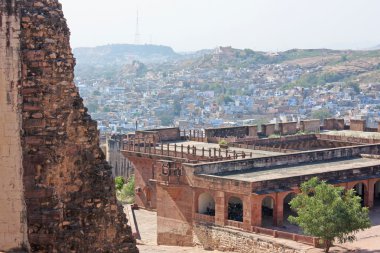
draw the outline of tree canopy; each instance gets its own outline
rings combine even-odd
[[[289,216],[289,221],[301,227],[306,234],[320,238],[325,246],[325,252],[329,252],[329,250],[335,240],[339,241],[339,243],[350,242],[356,240],[356,233],[371,226],[368,208],[361,206],[361,197],[357,196],[354,190],[345,191],[343,187],[335,187],[317,178],[313,178],[301,185],[301,193],[290,202],[291,208],[297,212],[297,217],[293,216]]]

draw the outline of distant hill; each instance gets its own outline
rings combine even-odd
[[[109,45],[93,47],[74,48],[74,54],[76,58],[79,65],[101,65],[105,66],[109,65],[118,66],[132,63],[134,61],[140,61],[145,63],[158,62],[162,62],[179,56],[171,47],[158,45],[143,45],[121,44],[112,44],[114,45]]]
[[[297,69],[296,73],[302,70],[303,74],[294,80],[284,80],[284,86],[289,88],[296,86],[308,87],[337,82],[366,83],[380,83],[380,49],[359,50],[301,49],[294,49],[282,52],[262,52],[249,49],[237,49],[230,47],[222,47],[181,54],[174,52],[172,48],[166,46],[144,45],[109,45],[92,48],[78,48],[73,50],[77,59],[76,76],[89,79],[104,78],[112,80],[116,77],[122,78],[143,77],[147,72],[156,73],[163,72],[167,73],[185,70],[203,71],[205,73],[219,71],[235,70],[231,73],[248,76],[250,76],[251,71],[243,72],[239,70],[246,69],[253,70],[261,68],[265,65],[263,72],[270,72],[271,66],[279,64],[283,65],[284,69]]]

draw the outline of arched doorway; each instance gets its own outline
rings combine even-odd
[[[241,199],[237,197],[231,197],[228,202],[228,220],[243,222],[243,203]]]
[[[374,206],[375,206],[379,207],[380,205],[380,180],[376,182],[374,186]]]
[[[283,207],[283,214],[284,222],[286,222],[288,221],[288,217],[291,215],[293,216],[297,214],[292,210],[290,205],[290,201],[297,196],[297,194],[293,192],[291,193],[290,193],[284,198]]]
[[[262,202],[262,226],[273,226],[274,222],[274,213],[273,215],[274,209],[274,204],[275,206],[274,200],[272,197],[268,196],[264,198]]]
[[[355,192],[356,195],[361,197],[361,205],[363,206],[365,205],[364,201],[365,197],[365,185],[363,183],[359,183],[357,184],[352,188],[356,191]]]
[[[215,216],[215,202],[213,197],[208,193],[201,193],[198,199],[198,213],[201,214],[212,216]]]

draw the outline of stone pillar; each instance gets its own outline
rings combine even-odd
[[[200,193],[196,190],[193,190],[193,214],[198,213],[199,205],[199,201],[198,201]]]
[[[282,192],[276,194],[275,207],[273,211],[274,213],[274,222],[276,226],[283,226],[284,216],[284,209],[283,211],[284,203],[284,198],[287,196],[288,192]]]
[[[226,222],[228,213],[226,200],[225,195],[225,193],[221,191],[217,191],[215,194],[215,224],[217,225],[224,226]]]
[[[243,201],[243,217],[244,229],[248,230],[249,232],[251,229],[252,223],[251,214],[252,216],[252,211],[251,196],[244,196]]]
[[[275,198],[273,206],[273,226],[277,226],[278,224],[278,218],[281,218],[281,224],[282,222],[283,211],[281,207],[281,210],[276,209],[278,208],[278,203],[277,198]]]
[[[373,208],[374,204],[374,194],[376,179],[369,179],[368,182],[368,186],[367,184],[368,191],[366,195],[367,195],[367,201],[366,206],[370,208]]]
[[[253,195],[251,198],[252,211],[251,218],[251,222],[252,226],[262,226],[262,198],[258,195]]]

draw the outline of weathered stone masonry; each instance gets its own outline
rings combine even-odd
[[[23,203],[26,203],[26,219],[18,218],[19,239],[11,245],[7,245],[5,239],[0,236],[0,250],[8,250],[12,248],[30,247],[31,252],[138,252],[137,248],[121,206],[117,205],[110,166],[106,163],[104,155],[99,147],[98,133],[96,122],[88,115],[73,81],[73,77],[75,61],[72,54],[69,42],[70,33],[63,15],[60,3],[56,0],[27,1],[1,0],[1,16],[11,16],[15,22],[12,31],[15,35],[19,34],[19,39],[11,40],[5,39],[6,48],[14,48],[14,53],[20,55],[21,67],[12,66],[21,74],[19,80],[12,83],[11,97],[16,98],[14,111],[21,110],[21,129],[18,134],[21,139],[22,154],[12,153],[13,157],[22,157],[22,184],[19,176],[15,171],[13,176],[20,186],[14,190],[20,194],[16,198],[20,210],[18,215],[22,214]],[[23,238],[22,226],[27,222],[27,238]],[[16,120],[11,123],[17,131],[17,114],[13,113]],[[3,37],[1,37],[1,54],[4,50]],[[6,83],[1,82],[1,91]],[[24,198],[22,194],[22,185],[24,189]]]
[[[21,74],[20,67],[19,43],[20,25],[19,19],[13,14],[15,7],[13,1],[0,1],[0,185],[1,189],[0,194],[0,251],[21,247],[26,244],[27,240],[26,231],[25,207],[23,194],[22,175],[22,154],[20,133],[21,129],[21,114],[18,106],[19,100],[17,89],[18,82]]]

